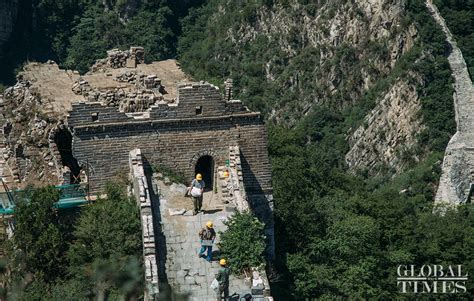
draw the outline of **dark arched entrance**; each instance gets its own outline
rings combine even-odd
[[[202,176],[206,186],[204,191],[209,191],[213,189],[214,167],[214,161],[212,157],[207,155],[199,158],[196,164],[195,169],[195,174],[200,173],[201,173]]]
[[[71,173],[70,184],[76,184],[80,183],[80,178],[79,176],[81,169],[76,159],[73,155],[72,150],[72,134],[68,129],[64,128],[65,129],[58,129],[54,137],[54,140],[57,146],[61,159],[63,166],[69,167]]]

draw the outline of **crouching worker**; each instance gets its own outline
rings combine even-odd
[[[199,253],[199,257],[202,258],[207,249],[206,261],[211,262],[212,258],[212,245],[213,245],[216,234],[213,228],[213,223],[210,221],[208,221],[203,229],[199,232],[199,236],[201,240],[201,248]]]
[[[216,275],[216,280],[218,281],[219,285],[218,291],[217,294],[217,301],[222,301],[222,295],[224,295],[224,300],[228,301],[229,297],[229,279],[230,271],[228,267],[225,259],[221,259],[219,262],[220,266],[220,268],[217,274]]]

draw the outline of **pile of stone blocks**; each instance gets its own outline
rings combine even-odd
[[[126,72],[119,74],[113,79],[119,82],[122,82],[134,84],[136,83],[138,74],[137,73],[136,71],[126,71]]]
[[[133,112],[142,112],[147,110],[156,103],[163,100],[163,95],[158,91],[162,89],[161,80],[154,75],[149,76],[139,75],[135,71],[123,73],[115,79],[121,81],[134,82],[137,77],[142,84],[136,83],[137,91],[130,91],[120,88],[109,89],[104,91],[92,88],[86,80],[79,78],[73,85],[72,89],[75,94],[85,96],[89,102],[100,102],[102,105],[107,106],[119,107],[119,111],[128,113]]]
[[[120,102],[121,98],[126,94],[122,91],[118,91],[117,89],[114,90],[105,92],[101,92],[98,94],[97,101],[98,101],[107,106],[116,106],[120,104]]]
[[[132,47],[128,50],[111,49],[107,51],[107,58],[97,60],[95,64],[91,68],[92,73],[100,70],[105,71],[105,67],[109,67],[115,69],[127,67],[128,68],[136,68],[137,64],[143,64],[145,55],[143,47]]]
[[[141,77],[143,78],[143,84],[146,89],[155,89],[159,90],[161,87],[161,79],[159,79],[156,75],[152,74],[154,75],[149,75],[145,77]]]
[[[120,101],[119,110],[126,113],[135,112],[141,112],[145,111],[157,102],[163,100],[163,98],[161,95],[157,95],[150,91],[144,90],[140,90],[135,93],[128,93],[125,98]]]
[[[72,86],[72,91],[77,95],[82,95],[87,96],[93,90],[89,83],[81,77],[77,79]]]
[[[156,93],[160,93],[161,94],[164,90],[164,86],[161,85],[161,79],[157,77],[158,76],[154,74],[148,75],[142,74],[138,75],[137,73],[135,84],[137,89],[143,89],[152,90]]]
[[[113,49],[108,51],[107,52],[107,60],[108,66],[115,69],[118,68],[126,67],[128,57],[130,56],[129,51],[122,51],[118,49]]]

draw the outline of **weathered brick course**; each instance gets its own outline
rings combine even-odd
[[[140,148],[148,164],[165,166],[185,175],[190,180],[194,175],[194,165],[201,154],[212,153],[217,166],[223,165],[228,157],[230,145],[238,145],[241,151],[243,176],[246,189],[251,194],[271,194],[271,171],[267,151],[267,133],[260,114],[248,111],[239,100],[224,101],[218,89],[210,84],[202,83],[181,84],[178,88],[178,105],[159,104],[151,107],[149,111],[149,118],[137,119],[119,111],[114,107],[107,107],[97,103],[82,103],[74,104],[68,118],[68,124],[74,133],[73,144],[73,153],[80,164],[89,164],[89,179],[92,192],[99,192],[106,182],[112,180],[123,173],[128,163],[128,154],[131,149]],[[201,107],[202,113],[196,116],[196,107]]]

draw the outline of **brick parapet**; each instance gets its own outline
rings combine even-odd
[[[154,300],[154,296],[158,294],[159,290],[158,275],[158,269],[156,255],[155,237],[152,211],[151,204],[151,196],[144,170],[142,156],[140,149],[133,149],[129,154],[130,177],[132,184],[132,191],[140,210],[142,230],[143,255],[144,259],[145,277],[146,290],[145,293],[145,300]]]
[[[227,101],[223,100],[218,88],[207,83],[191,83],[178,86],[178,103],[168,103],[161,101],[152,105],[146,110],[149,114],[147,119],[151,121],[165,119],[172,119],[197,118],[228,115],[249,113],[248,109],[238,100],[231,100]],[[122,122],[134,120],[132,116],[120,111],[115,107],[111,106],[107,106],[100,102],[80,102],[72,104],[72,109],[68,118],[70,124],[74,126],[78,125],[113,122]]]
[[[219,169],[219,176],[223,199],[228,202],[235,206],[239,211],[244,211],[249,209],[245,188],[243,180],[242,167],[240,157],[240,150],[238,146],[229,146],[228,166]]]

